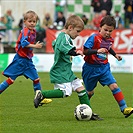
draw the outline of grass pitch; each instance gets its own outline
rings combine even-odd
[[[128,118],[124,118],[123,114],[121,113],[117,104],[112,95],[111,91],[106,87],[102,87],[99,83],[95,91],[95,94],[91,100],[91,104],[94,112],[100,115],[105,120],[101,121],[77,121],[74,117],[74,111],[75,107],[79,104],[79,100],[75,91],[71,96],[67,98],[53,99],[52,103],[44,105],[38,108],[34,108],[33,103],[34,93],[32,87],[32,81],[21,76],[22,77],[18,77],[14,84],[10,86],[7,90],[0,95],[0,133],[133,133],[133,115]],[[133,106],[133,74],[121,73],[116,73],[118,74],[113,74],[116,79],[119,86],[123,92],[128,106]],[[39,73],[41,80],[42,87],[47,90],[49,89],[53,89],[53,85],[49,82],[49,73]],[[5,76],[0,75],[0,82],[7,78],[3,77]],[[81,78],[81,73],[74,73],[79,77]]]

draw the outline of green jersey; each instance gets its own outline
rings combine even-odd
[[[6,26],[7,30],[13,29],[12,28],[12,24],[14,20],[15,19],[11,16],[5,15],[5,16],[7,20]]]
[[[63,6],[59,5],[56,5],[55,7],[55,11],[58,12],[64,12],[64,6],[62,5]],[[56,2],[61,2],[61,0],[56,0]]]
[[[54,63],[50,71],[50,77],[51,83],[63,83],[72,82],[76,77],[73,72],[72,69],[72,57],[69,55],[68,54],[69,51],[74,48],[72,41],[69,35],[63,32],[61,32],[58,36],[56,40],[54,41],[52,45],[53,45],[54,53]]]

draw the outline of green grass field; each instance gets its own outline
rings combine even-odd
[[[107,86],[103,88],[99,83],[95,91],[95,95],[91,100],[91,104],[94,112],[98,114],[105,119],[102,121],[77,121],[74,117],[74,111],[75,107],[79,104],[79,101],[76,93],[74,91],[71,97],[58,99],[53,99],[53,102],[38,108],[34,108],[33,103],[34,93],[32,87],[32,81],[21,76],[22,77],[18,77],[14,84],[9,87],[5,92],[0,95],[0,133],[133,133],[133,115],[128,118],[124,118],[123,114],[120,112],[119,108],[110,91]],[[118,73],[120,74],[114,74],[115,77],[119,86],[125,95],[125,99],[128,105],[129,106],[133,106],[133,78],[132,74],[124,74]],[[43,89],[53,89],[53,85],[49,82],[49,73],[39,73],[40,79],[41,77],[41,82]],[[0,83],[6,78],[0,74]],[[81,73],[76,73],[77,76],[81,78]]]

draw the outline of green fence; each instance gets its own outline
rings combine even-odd
[[[68,14],[67,12],[68,16],[71,14],[75,14],[80,15],[85,14],[88,18],[92,19],[93,15],[93,8],[89,5],[91,4],[91,0],[67,0],[68,7],[67,5]],[[124,9],[123,11],[124,3],[123,5],[124,0],[112,0],[113,2],[113,7],[111,13],[112,14],[114,14],[115,10],[121,11],[120,12],[119,14],[123,17],[124,15]]]

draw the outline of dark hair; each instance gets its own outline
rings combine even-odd
[[[106,16],[102,19],[100,23],[100,27],[101,27],[106,24],[108,26],[113,26],[115,30],[116,26],[116,22],[113,16],[108,15]]]

